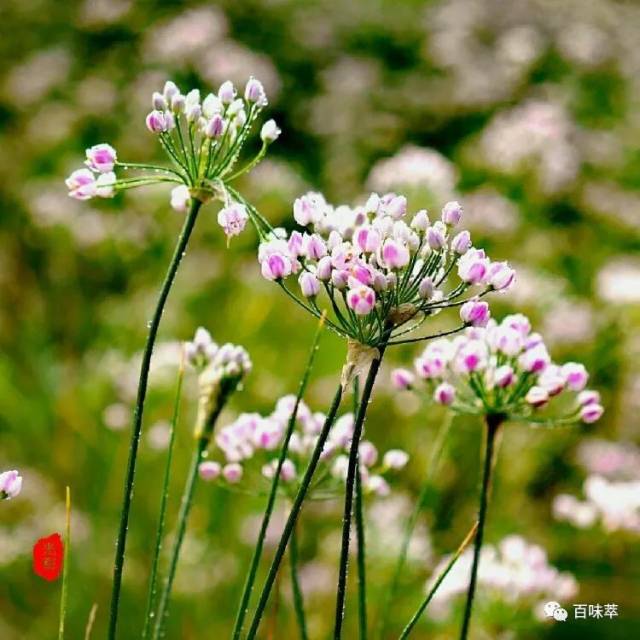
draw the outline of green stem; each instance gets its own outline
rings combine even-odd
[[[334,640],[340,640],[342,633],[346,593],[351,525],[355,480],[358,469],[358,450],[365,419],[373,388],[386,347],[392,327],[387,327],[378,348],[378,353],[371,363],[356,416],[350,450],[346,482],[343,522],[341,551],[336,599],[334,634]]]
[[[70,489],[67,485],[66,490],[66,522],[64,542],[63,561],[63,571],[60,606],[58,640],[64,640],[65,621],[67,608],[68,584],[68,568],[69,558],[70,536],[71,504]]]
[[[133,491],[138,451],[141,436],[143,412],[146,395],[151,358],[162,314],[177,271],[187,246],[202,203],[198,200],[194,199],[183,226],[164,280],[150,325],[142,360],[134,417],[124,489],[122,509],[115,556],[108,636],[108,640],[115,640],[117,629],[121,587],[125,556],[126,542]]]
[[[182,360],[179,368],[171,427],[171,432],[164,474],[154,553],[152,563],[142,638],[146,640],[151,629],[151,622],[155,614],[155,604],[157,592],[157,572],[164,534],[166,515],[166,508],[169,495],[169,484],[176,431],[179,415],[182,386],[184,375],[184,360]]]
[[[366,584],[366,551],[365,530],[364,509],[362,487],[362,480],[360,470],[360,465],[358,465],[355,488],[355,517],[357,537],[357,557],[358,579],[358,604],[359,636],[361,640],[366,640],[367,636],[367,607]],[[353,386],[354,416],[358,413],[359,399],[359,378],[355,376]]]
[[[293,528],[289,548],[290,567],[294,607],[301,640],[308,640],[308,635],[305,616],[303,595],[299,581],[298,570],[298,544],[297,540],[296,527]]]
[[[300,403],[305,392],[318,348],[319,342],[324,326],[324,316],[322,316],[314,338],[304,373],[301,380],[293,409],[289,420],[280,452],[277,467],[272,482],[260,529],[245,582],[232,633],[232,639],[238,640],[241,635],[253,588],[258,567],[261,559],[264,543],[276,500],[282,466],[286,458],[290,441],[295,425]]]
[[[420,493],[413,511],[405,525],[400,551],[390,586],[386,593],[380,620],[380,639],[384,638],[387,628],[389,610],[399,587],[400,577],[406,563],[409,548],[414,531],[430,490],[432,481],[438,468],[446,439],[453,421],[453,412],[448,412],[443,421],[437,434],[428,463],[426,475]]]
[[[463,541],[436,580],[414,615],[404,629],[399,637],[399,640],[405,640],[409,635],[424,612],[438,589],[452,568],[464,551],[468,546],[476,533],[479,524],[475,523]]]
[[[461,640],[466,640],[468,633],[474,598],[476,588],[478,567],[483,540],[483,536],[488,503],[488,499],[493,463],[493,454],[496,434],[504,418],[501,414],[487,414],[486,419],[486,438],[485,457],[479,506],[478,523],[478,528],[474,543],[474,553],[470,579],[468,588],[463,621],[460,637]]]
[[[177,521],[175,537],[171,553],[168,571],[160,598],[157,611],[153,639],[158,640],[164,636],[165,631],[164,626],[168,615],[168,611],[172,589],[180,553],[192,504],[198,477],[198,469],[204,453],[208,446],[218,418],[226,403],[229,393],[221,390],[216,406],[208,417],[203,433],[197,438],[181,500],[180,508]]]
[[[334,422],[342,397],[343,387],[339,384],[315,447],[301,483],[293,502],[291,510],[283,531],[258,602],[246,640],[253,640],[256,635],[283,557],[298,516],[317,467],[330,430]]]
[[[356,475],[355,490],[355,518],[357,537],[357,558],[358,580],[358,604],[359,626],[359,639],[366,640],[367,636],[367,606],[366,583],[366,551],[365,534],[364,511],[362,488],[362,481],[360,471],[360,466],[359,464]]]

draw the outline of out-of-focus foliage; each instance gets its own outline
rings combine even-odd
[[[640,152],[640,5],[615,0],[525,0],[353,1],[223,0],[215,4],[89,0],[4,0],[0,16],[0,467],[21,469],[25,485],[20,498],[0,504],[0,636],[5,640],[51,638],[56,627],[59,584],[44,583],[31,572],[30,553],[36,538],[62,530],[64,486],[70,484],[74,503],[68,636],[80,638],[93,601],[99,603],[95,637],[104,636],[113,551],[139,355],[156,292],[181,221],[162,187],[129,193],[110,202],[79,203],[68,199],[63,180],[91,144],[108,140],[124,159],[147,161],[161,152],[143,124],[151,93],[167,78],[209,89],[228,77],[242,83],[252,73],[263,81],[283,135],[241,188],[273,223],[288,223],[293,198],[310,188],[324,191],[331,202],[361,199],[367,190],[404,189],[413,208],[458,197],[477,242],[518,267],[519,281],[513,292],[492,302],[494,316],[517,309],[528,312],[558,358],[583,360],[593,375],[590,386],[601,389],[607,413],[599,424],[570,430],[505,429],[487,532],[488,544],[515,533],[545,548],[552,565],[574,574],[581,588],[574,602],[619,604],[619,619],[569,622],[540,624],[530,603],[517,605],[480,594],[475,624],[489,637],[548,638],[629,638],[640,623],[638,534],[592,526],[581,530],[551,519],[553,498],[560,493],[578,494],[586,473],[577,463],[577,445],[593,433],[603,439],[639,442],[640,378]],[[217,339],[246,345],[256,366],[227,415],[228,422],[241,410],[266,412],[278,396],[295,390],[314,328],[312,321],[259,276],[252,229],[234,241],[228,251],[212,205],[204,209],[164,318],[154,366],[128,551],[121,638],[139,635],[158,500],[158,486],[178,356],[176,341],[189,338],[197,325],[206,325]],[[264,499],[200,486],[177,580],[169,638],[222,637],[228,634]],[[386,369],[367,423],[367,437],[382,448],[401,447],[412,453],[409,465],[397,478],[391,497],[370,507],[370,600],[374,610],[390,577],[398,524],[417,496],[440,415],[390,391]],[[432,568],[462,539],[474,515],[481,430],[476,421],[457,420],[429,500],[409,571],[392,616],[394,636],[416,607]],[[327,635],[332,613],[339,538],[339,501],[314,504],[303,513],[302,572],[312,638]],[[326,335],[308,397],[313,406],[325,406],[344,357],[343,343]],[[189,453],[196,384],[192,376],[178,442],[171,506],[175,511]],[[279,605],[268,617],[277,638],[296,637],[286,570]],[[457,616],[422,622],[414,637],[455,638],[460,611]],[[408,363],[415,352],[409,347],[390,353],[390,364]],[[355,610],[351,601],[347,636],[355,637]]]

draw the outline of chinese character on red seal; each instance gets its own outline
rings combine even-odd
[[[55,533],[49,536],[39,539],[35,544],[33,548],[33,569],[36,574],[47,581],[52,581],[58,578],[62,570],[63,565],[64,547],[62,539],[59,534]]]

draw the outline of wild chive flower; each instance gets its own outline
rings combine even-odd
[[[353,208],[346,206],[332,207],[319,193],[309,193],[295,200],[292,212],[296,221],[303,229],[288,234],[276,229],[260,246],[258,257],[263,277],[278,283],[301,305],[316,316],[320,315],[318,297],[322,291],[328,298],[334,315],[328,324],[340,334],[362,344],[376,346],[380,344],[387,329],[392,326],[391,340],[415,328],[427,318],[448,307],[460,306],[463,324],[484,325],[489,317],[488,305],[477,298],[491,291],[501,291],[510,287],[514,280],[514,271],[504,262],[492,263],[482,249],[472,248],[469,231],[453,232],[462,217],[462,207],[456,202],[446,203],[439,220],[432,223],[424,209],[408,217],[406,197],[392,193],[381,196],[372,193],[364,205]],[[293,293],[285,283],[291,275],[298,278],[301,297]]]
[[[280,448],[295,404],[295,396],[285,396],[277,401],[274,411],[265,417],[257,413],[243,413],[235,421],[219,430],[214,439],[216,445],[209,455],[217,457],[215,461],[208,460],[200,464],[200,475],[203,479],[231,483],[238,482],[245,474],[247,481],[259,486],[266,479],[272,479],[276,470]],[[280,478],[288,495],[294,495],[298,487],[298,481],[316,444],[325,419],[324,413],[313,413],[305,403],[301,402],[298,409],[294,430],[289,443],[288,456],[282,465]],[[316,496],[334,495],[345,481],[348,461],[348,453],[353,434],[354,418],[353,413],[347,413],[337,419],[324,446],[321,458],[319,477],[323,480],[313,487]],[[374,444],[368,441],[361,441],[359,447],[361,465],[360,469],[365,493],[387,496],[389,489],[387,474],[400,470],[407,464],[409,457],[406,452],[399,450],[389,450],[381,458]],[[233,472],[224,473],[231,468]]]
[[[569,362],[563,365],[554,364],[539,334],[532,333],[528,319],[521,314],[506,316],[500,324],[490,319],[485,328],[471,327],[463,334],[450,339],[444,338],[432,341],[415,361],[415,374],[405,369],[395,370],[391,376],[396,388],[417,388],[416,377],[436,403],[448,406],[456,412],[478,415],[499,414],[511,419],[552,424],[578,422],[592,423],[599,419],[603,412],[597,392],[585,390],[589,375],[582,364]],[[542,408],[550,410],[543,414],[539,413]]]
[[[0,473],[0,500],[7,500],[17,497],[21,491],[23,479],[22,478],[17,470],[11,470]]]
[[[217,94],[210,93],[201,102],[199,90],[194,89],[183,95],[175,83],[167,81],[162,92],[154,92],[151,101],[153,108],[145,119],[147,129],[157,137],[173,166],[167,167],[118,161],[116,149],[104,142],[86,150],[86,168],[74,171],[66,181],[71,197],[82,200],[98,197],[111,198],[118,191],[159,182],[175,183],[179,185],[172,190],[170,200],[172,208],[183,213],[190,207],[192,197],[205,202],[215,197],[225,205],[217,220],[229,238],[241,232],[247,220],[252,219],[261,233],[269,229],[268,224],[235,200],[240,196],[230,188],[229,183],[255,166],[264,156],[268,147],[281,133],[274,120],[270,120],[263,125],[260,135],[262,146],[256,156],[243,167],[233,172],[242,148],[267,101],[263,86],[256,78],[249,78],[242,97],[237,96],[235,87],[228,81],[222,84]],[[136,175],[129,177],[116,176],[116,172],[136,171]]]
[[[225,402],[230,394],[240,387],[244,378],[252,370],[252,363],[248,354],[244,348],[229,343],[219,346],[213,341],[209,332],[200,326],[196,332],[193,340],[185,343],[184,347],[187,360],[199,373],[198,380],[200,394],[198,412],[196,423],[196,436],[201,437],[206,434],[213,415],[217,413]]]

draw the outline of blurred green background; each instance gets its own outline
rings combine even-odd
[[[597,425],[553,432],[510,425],[504,435],[487,534],[489,544],[515,532],[547,549],[550,563],[574,574],[581,588],[575,602],[619,604],[619,619],[543,624],[535,620],[532,602],[498,607],[479,601],[475,627],[476,638],[631,638],[640,626],[640,556],[637,533],[575,528],[552,519],[552,498],[562,491],[578,495],[587,472],[576,462],[579,443],[594,437],[615,441],[627,450],[640,440],[640,177],[640,5],[615,0],[539,0],[341,1],[229,0],[213,3],[3,0],[0,19],[0,470],[17,467],[26,479],[21,497],[0,505],[0,637],[4,640],[54,638],[60,585],[43,582],[31,572],[31,547],[37,538],[63,529],[64,486],[72,487],[73,517],[68,638],[81,638],[92,602],[99,605],[94,638],[105,636],[113,554],[139,357],[155,296],[181,222],[162,187],[130,192],[111,201],[80,203],[68,199],[63,179],[82,162],[85,147],[107,140],[123,160],[164,161],[155,139],[143,126],[151,95],[168,78],[206,92],[228,77],[242,84],[251,73],[263,80],[283,136],[240,188],[274,224],[289,220],[293,199],[310,188],[323,191],[330,202],[355,202],[369,191],[404,190],[413,210],[459,198],[475,240],[496,259],[509,259],[518,269],[519,283],[509,295],[493,298],[493,315],[523,309],[545,335],[555,358],[584,360],[608,411]],[[226,247],[213,204],[203,211],[164,317],[153,374],[137,482],[124,583],[121,638],[139,638],[163,460],[164,422],[169,418],[177,363],[176,341],[188,339],[201,324],[219,340],[245,344],[256,364],[243,392],[235,396],[227,420],[243,410],[269,412],[278,396],[295,391],[315,324],[259,276],[252,229]],[[227,637],[263,501],[204,485],[199,491],[177,581],[168,638]],[[405,447],[413,458],[394,484],[392,497],[370,511],[372,616],[391,571],[396,527],[418,493],[440,413],[390,389],[387,376],[392,364],[409,364],[418,350],[405,347],[390,354],[368,422],[368,437],[382,448]],[[415,608],[434,564],[459,543],[474,515],[481,430],[474,421],[457,420],[424,517],[425,554],[412,562],[393,616],[393,638]],[[340,503],[306,510],[301,545],[312,638],[326,637],[332,616]],[[326,410],[344,355],[344,344],[327,334],[307,398],[314,410]],[[169,525],[173,522],[190,448],[190,421],[195,411],[195,379],[190,377],[178,445]],[[271,612],[262,637],[296,638],[287,580],[283,580],[280,608]],[[420,623],[415,638],[455,638],[460,617]],[[346,637],[355,637],[355,600],[351,599]]]

